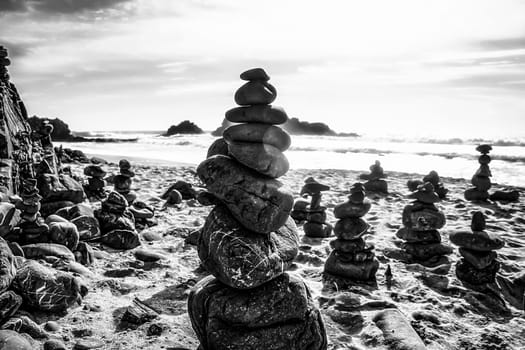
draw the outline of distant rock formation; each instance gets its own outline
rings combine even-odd
[[[53,141],[64,142],[132,142],[137,141],[137,138],[124,139],[108,138],[88,138],[74,135],[70,129],[68,124],[58,118],[50,119],[52,118],[40,117],[35,115],[27,119],[27,120],[32,130],[38,130],[42,128],[44,124],[50,124],[54,127],[50,135]]]
[[[287,122],[282,125],[282,128],[290,134],[295,135],[309,135],[332,136],[359,137],[360,135],[356,133],[338,133],[333,130],[327,125],[323,123],[319,122],[315,122],[301,121],[297,118],[290,118]],[[229,120],[224,119],[221,126],[212,132],[212,136],[221,136],[224,130],[231,125],[234,124],[228,121]]]
[[[201,134],[205,132],[202,129],[192,122],[188,120],[186,120],[176,125],[174,125],[170,126],[166,133],[162,135],[165,136],[169,136],[177,134]]]

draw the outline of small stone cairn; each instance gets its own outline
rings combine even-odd
[[[379,161],[377,159],[374,164],[370,166],[370,174],[361,174],[360,179],[368,181],[364,183],[364,187],[367,192],[386,194],[388,194],[388,183],[383,179],[387,177]]]
[[[373,281],[379,266],[379,262],[375,257],[373,244],[366,243],[362,236],[368,233],[369,224],[361,218],[367,214],[371,207],[371,203],[365,196],[365,189],[363,183],[355,183],[350,190],[350,194],[347,201],[334,207],[334,216],[339,219],[334,228],[337,239],[331,241],[330,244],[333,249],[325,263],[324,272],[329,275],[333,275],[351,280],[360,281]]]
[[[332,231],[332,226],[326,222],[327,217],[326,212],[326,207],[321,205],[321,192],[328,191],[330,187],[316,181],[313,177],[310,177],[305,180],[305,184],[301,190],[301,195],[311,195],[311,201],[309,205],[306,209],[307,214],[306,218],[306,222],[303,227],[306,237],[320,238],[329,237]]]
[[[466,200],[472,201],[475,200],[485,201],[489,199],[489,195],[488,191],[492,186],[490,178],[492,175],[489,165],[491,161],[491,157],[488,155],[492,149],[492,146],[487,144],[477,146],[476,150],[481,153],[478,159],[480,166],[476,172],[472,177],[471,182],[474,187],[466,190],[464,194]]]
[[[492,233],[486,232],[486,221],[482,212],[478,211],[473,214],[471,225],[471,232],[467,231],[458,231],[450,234],[450,238],[451,242],[460,247],[459,252],[463,258],[456,264],[456,274],[459,279],[473,285],[480,285],[494,282],[496,274],[500,267],[495,250],[503,248],[505,244],[503,240]]]
[[[446,220],[445,215],[434,204],[440,201],[439,196],[434,192],[434,188],[430,181],[418,186],[418,187],[409,197],[415,199],[411,204],[405,206],[402,216],[403,227],[397,232],[396,236],[405,241],[402,246],[405,250],[414,260],[421,261],[429,261],[434,258],[437,259],[444,255],[450,254],[453,249],[449,246],[441,243],[441,236],[438,230],[445,226]]]

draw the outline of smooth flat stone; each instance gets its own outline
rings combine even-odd
[[[330,241],[330,245],[332,249],[346,253],[353,253],[364,250],[365,249],[366,243],[362,238],[356,238],[358,239],[350,240],[345,240],[337,239]]]
[[[207,159],[200,164],[197,169],[198,176],[212,194],[225,204],[234,217],[246,228],[259,233],[266,233],[278,230],[287,220],[293,205],[293,197],[290,191],[284,187],[282,183],[277,180],[263,177],[256,172],[240,164],[231,158],[219,155]]]
[[[338,220],[334,228],[334,232],[338,239],[350,240],[362,237],[362,236],[368,232],[370,225],[366,223],[363,219],[359,218],[342,218],[344,219]]]
[[[230,155],[242,164],[262,174],[272,178],[277,178],[285,174],[289,169],[289,163],[285,155],[278,149],[270,145],[259,143],[237,142],[229,143],[228,148]]]
[[[134,256],[139,260],[146,262],[154,262],[159,260],[166,259],[166,256],[162,254],[143,248],[138,249],[134,251]]]
[[[210,213],[201,231],[198,246],[198,253],[204,267],[223,283],[233,288],[242,289],[254,288],[261,285],[282,274],[298,254],[299,238],[296,225],[292,219],[288,218],[287,222],[276,231],[263,235],[246,229],[238,223],[224,206],[216,206]]]
[[[257,80],[266,81],[270,80],[270,78],[263,68],[252,68],[240,74],[240,78],[243,80],[248,81],[255,81]]]
[[[469,201],[487,201],[489,198],[489,193],[486,191],[481,191],[475,188],[471,188],[466,190],[464,194],[464,198]]]
[[[97,349],[105,347],[105,343],[95,338],[85,338],[78,340],[75,344],[72,350],[82,350]]]
[[[347,279],[359,281],[366,281],[375,280],[375,275],[379,266],[379,262],[377,259],[361,262],[346,262],[340,259],[337,251],[333,251],[328,257],[325,263],[324,272],[333,275],[342,277]]]
[[[504,240],[492,233],[489,233],[485,231],[477,231],[473,232],[463,231],[458,231],[450,234],[449,238],[452,243],[461,247],[473,250],[482,252],[496,250],[503,248],[505,244]]]
[[[354,203],[350,201],[345,202],[341,204],[335,206],[334,211],[334,216],[339,219],[346,218],[358,218],[363,216],[367,214],[371,207],[371,203],[369,199],[364,199],[362,203]]]
[[[318,238],[325,238],[330,236],[332,231],[332,226],[328,224],[322,223],[308,222],[303,225],[303,229],[307,237]]]
[[[258,105],[269,105],[275,100],[277,96],[277,92],[275,88],[270,84],[266,82],[262,81],[250,81],[242,86],[235,92],[234,99],[237,104],[241,106]]]
[[[227,120],[234,123],[257,123],[272,124],[276,125],[285,123],[289,118],[283,108],[277,106],[267,105],[254,105],[256,106],[242,107],[238,107],[228,110],[225,114],[226,121]]]
[[[53,256],[62,259],[70,261],[75,261],[75,258],[71,250],[65,246],[61,244],[49,243],[37,243],[33,244],[25,245],[21,247],[24,252],[25,257],[28,259],[37,259],[44,258],[49,256]]]
[[[406,228],[402,228],[397,231],[396,236],[399,238],[404,240],[409,243],[441,243],[441,236],[438,230],[422,231],[417,231],[410,229]]]
[[[389,349],[410,350],[426,350],[427,348],[422,340],[412,327],[410,323],[398,309],[387,309],[382,311],[381,311],[373,317],[373,321],[382,332],[385,339],[385,344]]]
[[[262,143],[273,146],[282,152],[288,149],[291,144],[291,139],[289,134],[280,127],[272,125],[259,123],[242,123],[244,124],[233,125],[224,130],[223,137],[227,143],[238,142]]]

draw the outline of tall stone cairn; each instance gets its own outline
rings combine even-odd
[[[223,137],[210,146],[208,158],[198,166],[197,173],[209,193],[200,197],[201,202],[215,205],[206,220],[198,242],[198,252],[202,264],[212,275],[201,280],[190,293],[188,307],[191,322],[203,349],[327,349],[326,334],[321,316],[305,283],[298,276],[284,272],[298,253],[299,239],[295,222],[289,216],[293,203],[292,195],[277,178],[285,174],[289,168],[288,161],[283,153],[291,144],[290,136],[277,125],[285,123],[288,117],[283,109],[269,105],[276,99],[276,89],[268,83],[269,77],[263,69],[255,68],[241,74],[241,79],[247,81],[235,94],[235,102],[241,106],[226,112],[226,119],[235,124],[224,131]]]

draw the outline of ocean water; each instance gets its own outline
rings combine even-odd
[[[467,140],[455,139],[449,140],[360,137],[292,136],[292,147],[286,152],[291,168],[365,170],[376,160],[380,160],[385,172],[391,171],[424,174],[434,169],[442,176],[470,179],[479,166],[476,158],[480,155],[475,149],[479,143],[489,143],[493,145],[491,168],[493,176],[492,181],[501,184],[516,186],[523,186],[525,181],[525,140]],[[183,164],[196,165],[205,158],[209,146],[216,139],[209,134],[195,135],[178,135],[167,137],[159,136],[160,132],[130,132],[122,133],[108,132],[100,133],[92,132],[90,136],[126,139],[136,138],[136,142],[94,143],[79,143],[55,142],[56,146],[81,150],[90,156],[94,155],[111,158],[127,157],[151,164],[163,165]]]

